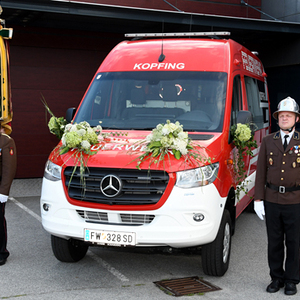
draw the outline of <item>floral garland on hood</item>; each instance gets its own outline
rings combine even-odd
[[[145,146],[145,153],[141,155],[137,158],[137,168],[141,170],[141,164],[148,160],[149,160],[149,168],[153,162],[157,164],[161,161],[164,161],[166,155],[169,159],[172,153],[177,160],[184,156],[186,162],[187,161],[195,160],[199,166],[199,162],[205,163],[206,162],[211,162],[211,159],[199,151],[203,148],[200,146],[192,145],[191,141],[188,136],[188,132],[183,131],[183,127],[178,121],[174,123],[170,122],[168,119],[165,124],[158,124],[147,137],[143,140],[138,143]]]

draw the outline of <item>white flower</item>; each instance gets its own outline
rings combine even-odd
[[[180,128],[176,125],[177,124],[171,123],[167,125],[169,126],[168,127],[170,132],[174,132]]]
[[[186,155],[188,151],[187,150],[187,142],[184,140],[178,139],[178,138],[174,140],[174,148],[175,150],[179,150],[180,151],[182,155]]]
[[[162,132],[155,129],[152,131],[151,141],[160,141],[162,138],[163,137]]]
[[[82,148],[88,150],[90,149],[91,145],[88,141],[84,140],[81,142],[81,144]]]
[[[153,139],[153,134],[152,133],[148,135],[147,134],[146,140],[147,142],[151,142]]]
[[[169,124],[165,124],[162,129],[161,131],[163,135],[168,135],[170,133],[170,129],[168,125]]]
[[[68,131],[73,132],[77,131],[77,125],[75,124],[76,125],[71,125],[70,130]]]
[[[90,127],[88,127],[86,131],[88,132],[86,133],[90,133],[90,134],[95,132],[95,130],[94,130]]]
[[[65,138],[66,133],[64,133],[61,140],[62,140],[63,147],[64,146],[66,146],[66,136]]]
[[[72,124],[67,124],[65,127],[65,131],[70,131],[72,127]]]
[[[182,131],[178,133],[178,138],[183,140],[184,139],[188,139],[188,133],[183,131]]]
[[[84,136],[86,134],[86,130],[84,129],[79,129],[77,132],[79,136]]]
[[[162,124],[158,124],[156,127],[157,130],[160,131],[162,130],[163,126]]]

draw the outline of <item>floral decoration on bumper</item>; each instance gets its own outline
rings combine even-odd
[[[140,155],[137,159],[137,168],[141,170],[141,164],[148,160],[149,160],[149,166],[153,163],[158,163],[164,160],[166,155],[169,159],[172,153],[177,160],[184,156],[186,162],[187,161],[196,160],[198,164],[201,162],[210,162],[210,158],[204,157],[204,155],[200,153],[199,149],[203,148],[198,145],[198,149],[191,144],[191,141],[188,136],[188,132],[183,131],[183,127],[178,121],[173,123],[167,120],[165,124],[158,124],[147,137],[143,140],[138,143],[146,146],[144,154]]]
[[[254,156],[252,150],[253,148],[257,148],[257,144],[251,131],[249,124],[243,124],[239,123],[231,127],[231,134],[233,137],[233,143],[237,150],[237,153],[235,153],[233,166],[235,178],[236,186],[236,192],[238,199],[241,191],[247,192],[245,188],[246,183],[244,181],[247,176],[246,169],[245,171],[244,155],[248,155],[252,157]]]

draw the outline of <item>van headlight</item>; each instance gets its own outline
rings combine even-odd
[[[46,164],[44,173],[44,177],[52,181],[56,181],[61,180],[61,174],[62,168],[59,166],[55,164],[49,160],[48,160]]]
[[[184,188],[188,188],[204,186],[209,184],[213,182],[217,177],[218,172],[219,168],[219,163],[213,163],[215,164],[210,164],[196,169],[181,171],[176,173],[177,177],[176,184],[177,187]]]

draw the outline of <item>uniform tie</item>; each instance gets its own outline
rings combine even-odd
[[[284,144],[283,145],[285,151],[287,147],[288,142],[287,144],[287,139],[289,136],[290,135],[285,135],[284,137],[285,141],[284,139]]]

